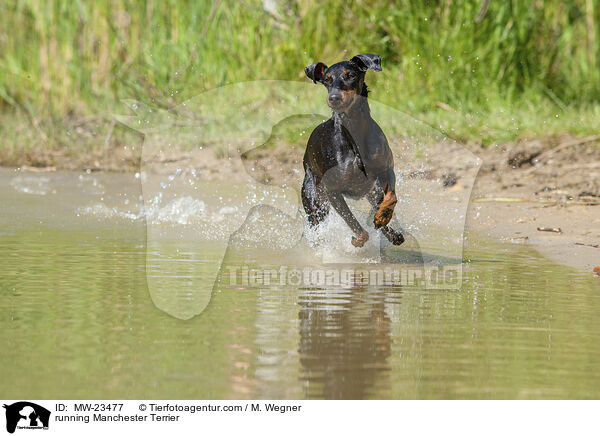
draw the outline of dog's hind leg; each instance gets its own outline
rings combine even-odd
[[[326,195],[323,191],[321,187],[317,185],[315,178],[311,171],[307,168],[301,191],[302,203],[308,218],[309,225],[314,227],[321,223],[329,213],[330,205]]]

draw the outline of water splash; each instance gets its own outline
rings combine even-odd
[[[146,219],[148,223],[155,224],[162,224],[166,223],[171,224],[187,225],[192,224],[196,221],[210,219],[207,215],[206,204],[201,200],[186,196],[175,198],[163,205],[163,194],[159,193],[149,201],[147,208],[140,204],[138,212],[134,213],[127,211],[121,210],[117,207],[109,207],[103,202],[97,202],[87,206],[75,209],[78,215],[88,215],[100,218],[120,218],[133,221]]]
[[[304,235],[308,243],[314,251],[314,254],[322,259],[324,263],[376,263],[381,260],[380,247],[381,242],[380,233],[374,229],[372,224],[368,224],[370,218],[372,218],[368,212],[363,210],[357,210],[355,205],[351,205],[356,217],[363,226],[369,233],[369,239],[362,248],[358,248],[352,245],[351,241],[353,233],[341,217],[333,211],[330,212],[323,222],[313,228],[309,226],[305,219]]]
[[[41,195],[45,195],[53,191],[52,187],[50,183],[50,178],[43,176],[18,176],[11,179],[10,184],[12,187],[18,191],[29,194]]]

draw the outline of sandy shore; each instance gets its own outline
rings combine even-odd
[[[536,140],[524,141],[519,144],[510,144],[483,150],[479,154],[484,161],[474,186],[467,228],[510,243],[528,244],[553,261],[592,273],[594,267],[600,264],[600,150],[596,138],[575,138],[565,137],[556,139],[549,144]]]

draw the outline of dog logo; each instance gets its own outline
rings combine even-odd
[[[22,401],[7,405],[2,405],[6,410],[6,428],[9,433],[14,433],[16,429],[48,429],[50,416],[51,412],[43,407],[31,402]]]

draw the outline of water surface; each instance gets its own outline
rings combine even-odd
[[[187,279],[168,303],[183,308],[196,297],[185,292],[211,275],[206,272],[222,261],[222,245],[174,239],[179,257],[171,257],[163,250],[152,250],[147,241],[147,219],[139,213],[141,188],[135,176],[72,173],[32,174],[1,170],[0,233],[0,396],[6,398],[205,398],[218,399],[281,398],[289,399],[322,398],[474,399],[481,398],[599,398],[600,386],[600,279],[550,262],[525,246],[492,244],[471,239],[464,256],[467,261],[461,289],[435,290],[419,286],[360,284],[310,287],[276,283],[257,286],[231,279],[230,272],[248,265],[258,270],[292,266],[311,267],[311,261],[283,252],[229,248],[222,267],[205,310],[185,321],[157,308],[157,299],[165,296],[150,294],[147,280],[170,279],[176,273]],[[173,230],[200,213],[230,213],[206,200],[203,206],[193,197],[170,214],[164,202],[153,217],[173,218]],[[359,272],[365,265],[342,263],[333,267]],[[184,219],[182,209],[194,212]]]

